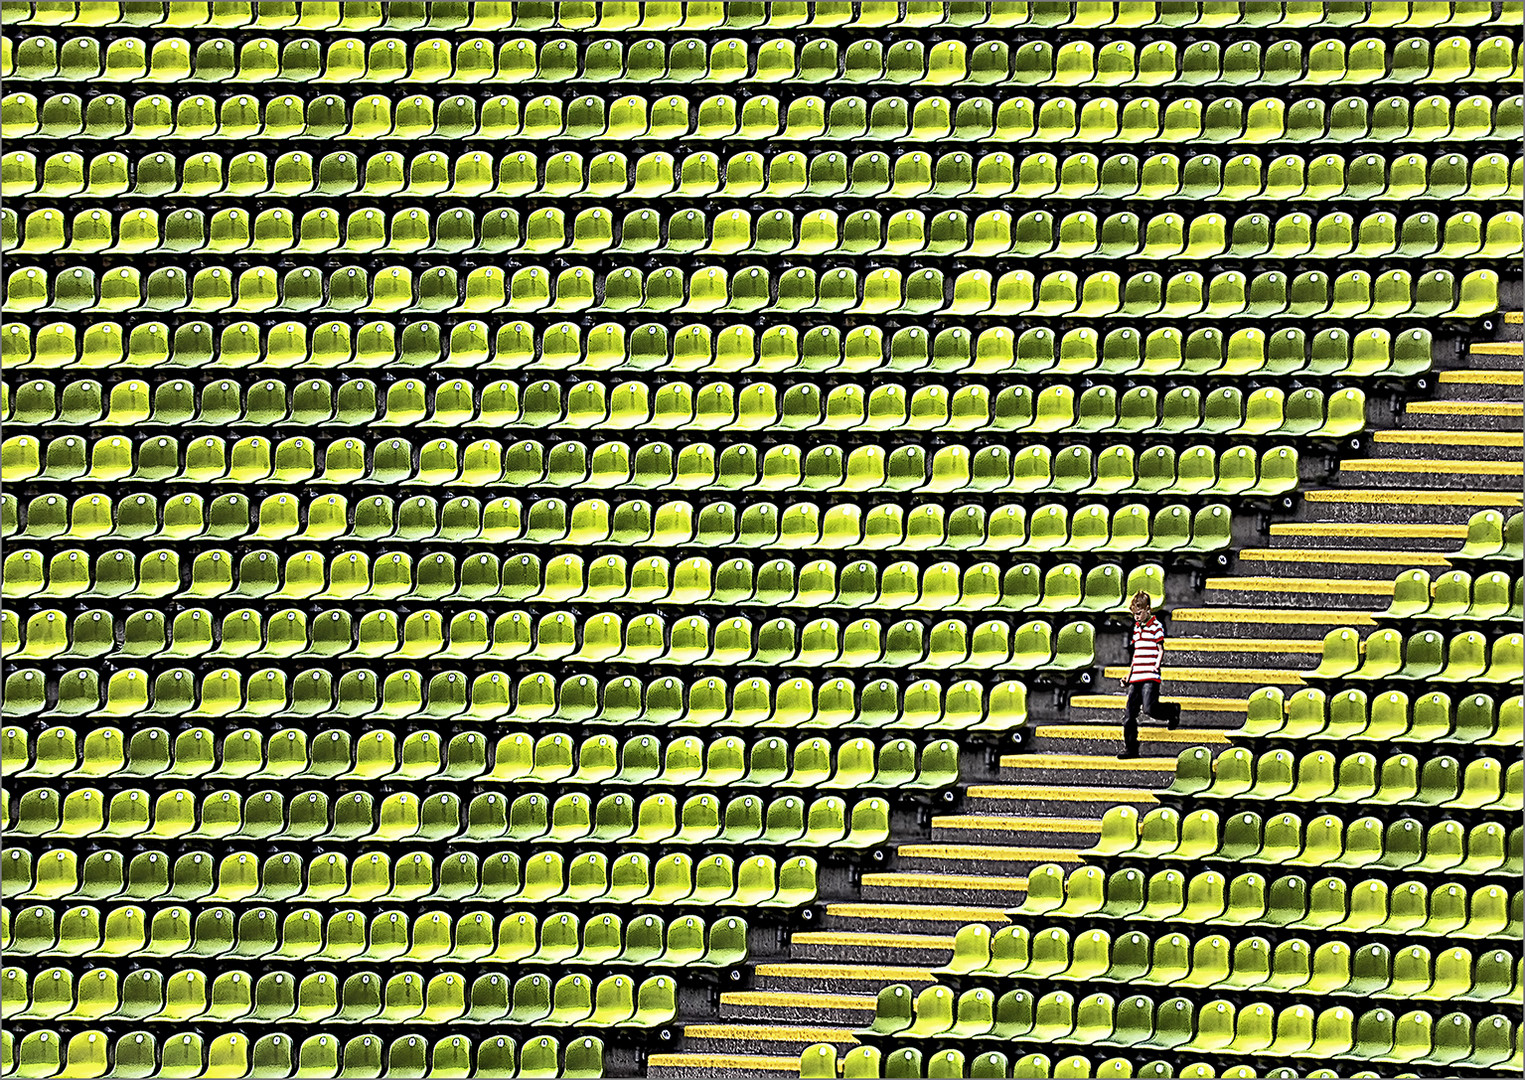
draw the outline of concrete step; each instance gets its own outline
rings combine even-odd
[[[654,1080],[700,1080],[704,1078],[717,1078],[721,1080],[743,1080],[748,1077],[767,1076],[798,1076],[800,1069],[798,1056],[675,1052],[650,1055],[647,1060],[646,1075]]]
[[[974,874],[940,874],[894,871],[863,874],[860,893],[864,899],[916,904],[983,905],[1015,906],[1021,902],[1026,892],[1026,877],[1002,877]]]
[[[1166,662],[1174,666],[1203,666],[1216,663],[1230,663],[1247,657],[1273,668],[1300,670],[1316,665],[1321,646],[1317,639],[1309,638],[1235,637],[1171,637],[1165,641]],[[1209,633],[1217,628],[1209,624],[1200,629]]]
[[[1144,727],[1141,732],[1157,730],[1162,734],[1177,735],[1183,730],[1237,728],[1242,721],[1247,694],[1239,697],[1206,696],[1195,693],[1195,687],[1177,688],[1167,684],[1163,688],[1161,700],[1178,705],[1181,717],[1179,729]],[[1062,726],[1121,725],[1124,716],[1126,696],[1119,691],[1115,692],[1074,695],[1062,717],[1035,726],[1033,750],[1088,753],[1084,748],[1053,746],[1036,741],[1049,736],[1046,731],[1051,723]]]
[[[1518,430],[1522,415],[1522,403],[1518,401],[1489,401],[1483,402],[1430,400],[1409,403],[1398,419],[1401,430],[1414,430],[1449,428],[1475,431]]]
[[[1013,847],[1004,842],[1007,838],[998,836],[993,843],[958,843],[938,842],[948,830],[935,829],[934,842],[902,845],[896,851],[896,868],[902,872],[951,873],[968,873],[995,878],[1006,877],[1026,878],[1036,866],[1056,860],[1075,865],[1081,863],[1078,854],[1041,847]]]
[[[1373,627],[1377,625],[1369,612],[1333,607],[1323,609],[1251,604],[1243,606],[1214,606],[1179,608],[1171,612],[1171,629],[1185,634],[1204,635],[1216,633],[1249,636],[1260,634],[1318,641],[1330,630],[1341,627]]]
[[[997,809],[989,813],[968,811],[959,814],[933,817],[933,839],[956,844],[988,845],[1045,853],[1038,862],[1065,859],[1078,860],[1078,854],[1093,846],[1099,833],[1101,812],[1067,817],[1043,817],[1004,813]]]
[[[1390,604],[1394,589],[1392,580],[1267,576],[1207,577],[1203,595],[1209,602],[1227,605],[1245,605],[1259,603],[1289,607],[1329,608],[1335,604],[1344,609],[1374,611],[1383,610]]]
[[[1088,787],[1115,786],[1150,790],[1168,786],[1175,772],[1170,762],[1137,760],[1119,761],[1109,757],[1083,754],[1026,753],[1003,755],[1000,759],[1000,780],[1004,783],[1052,783],[1075,782]]]
[[[1291,577],[1332,577],[1344,579],[1391,579],[1406,569],[1417,567],[1436,567],[1442,571],[1450,565],[1443,556],[1434,553],[1385,548],[1273,547],[1267,548],[1245,548],[1239,554],[1235,570],[1248,576]]]
[[[1520,370],[1488,370],[1474,369],[1441,371],[1437,378],[1438,387],[1437,396],[1446,399],[1468,401],[1508,401],[1519,400],[1521,388],[1525,383]]]
[[[1468,349],[1466,360],[1468,367],[1472,369],[1512,369],[1517,370],[1525,368],[1525,342],[1516,339],[1474,343]],[[1519,326],[1505,322],[1505,326]]]
[[[1007,924],[1007,905],[971,905],[915,904],[862,901],[831,902],[826,906],[823,924],[832,930],[907,932],[951,937],[959,927],[978,922],[994,927]]]
[[[1345,459],[1340,464],[1336,483],[1377,487],[1409,488],[1420,478],[1432,490],[1459,491],[1519,491],[1525,472],[1525,464],[1518,460],[1451,459],[1432,457],[1371,458]]]
[[[966,791],[964,806],[966,812],[974,814],[1005,814],[1038,817],[1080,818],[1099,817],[1112,808],[1125,805],[1138,807],[1153,806],[1158,801],[1151,791],[1133,788],[1011,784],[982,784],[970,786]],[[934,822],[934,837],[937,828]]]
[[[684,1025],[681,1030],[683,1052],[689,1054],[733,1054],[740,1053],[785,1056],[792,1053],[796,1059],[805,1047],[819,1042],[830,1043],[843,1050],[858,1043],[851,1026],[809,1026],[715,1022]]]
[[[760,965],[754,969],[755,987],[752,993],[790,994],[798,996],[842,995],[848,997],[865,993],[875,993],[883,986],[899,982],[917,984],[937,981],[931,964],[909,963],[902,956],[899,961],[885,964],[829,963],[790,960]],[[729,994],[722,994],[722,1015],[725,1015],[724,1005]]]
[[[1138,733],[1140,761],[1160,760],[1173,763],[1182,751],[1202,746],[1217,752],[1230,745],[1230,734],[1242,726],[1246,713],[1245,701],[1232,702],[1226,699],[1222,703],[1228,709],[1213,716],[1221,726],[1213,728],[1198,726],[1169,729],[1161,727],[1141,727]],[[1122,726],[1118,723],[1056,723],[1042,725],[1034,732],[1033,747],[1045,750],[1117,755],[1122,751]],[[1120,698],[1118,709],[1109,711],[1114,718],[1120,714]]]
[[[718,1018],[752,1023],[799,1024],[820,1024],[828,1026],[856,1027],[862,1024],[866,1015],[871,1019],[874,1009],[874,997],[860,992],[845,992],[832,990],[824,983],[817,987],[818,993],[802,993],[798,987],[791,989],[758,989],[721,993]]]
[[[1269,530],[1272,549],[1316,546],[1324,550],[1347,549],[1365,550],[1375,541],[1390,550],[1406,550],[1412,555],[1421,552],[1442,554],[1458,549],[1467,537],[1466,525],[1442,524],[1427,524],[1315,522],[1272,523]],[[1252,548],[1239,553],[1242,560]]]
[[[945,964],[951,955],[954,940],[951,935],[877,931],[845,930],[802,931],[793,935],[791,942],[791,960],[873,964],[904,963],[910,960],[933,967]]]
[[[1358,524],[1367,522],[1428,524],[1447,523],[1465,525],[1473,514],[1482,509],[1520,509],[1522,501],[1519,491],[1485,490],[1450,491],[1415,487],[1423,478],[1410,476],[1408,486],[1401,488],[1379,488],[1355,485],[1316,489],[1304,492],[1297,516],[1300,521]]]
[[[1262,686],[1273,685],[1288,687],[1302,685],[1302,680],[1298,671],[1283,668],[1226,666],[1221,662],[1202,666],[1165,666],[1161,670],[1163,685],[1188,692],[1194,695],[1210,698],[1243,697],[1249,692]],[[1126,666],[1104,667],[1104,678],[1109,680],[1124,678],[1129,670]],[[1243,660],[1258,659],[1254,657],[1242,657]]]
[[[1371,449],[1378,458],[1418,458],[1430,460],[1457,461],[1464,459],[1480,461],[1518,461],[1525,452],[1525,436],[1518,431],[1487,431],[1462,430],[1454,428],[1430,430],[1388,430],[1375,432]]]

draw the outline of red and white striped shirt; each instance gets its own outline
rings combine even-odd
[[[1147,621],[1135,624],[1132,634],[1132,663],[1127,679],[1128,684],[1150,681],[1160,682],[1165,631],[1160,621],[1152,615]]]

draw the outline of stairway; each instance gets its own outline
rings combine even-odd
[[[716,1020],[684,1026],[677,1050],[648,1058],[652,1077],[795,1075],[801,1049],[821,1041],[845,1049],[857,1043],[853,1031],[872,1020],[877,990],[894,982],[918,988],[935,981],[934,970],[949,960],[956,928],[977,921],[998,928],[1025,894],[1027,872],[1039,864],[1078,865],[1098,834],[1100,817],[1113,806],[1149,807],[1174,776],[1175,757],[1188,746],[1228,746],[1228,734],[1244,721],[1248,694],[1267,685],[1293,692],[1320,660],[1322,637],[1334,627],[1371,627],[1393,594],[1393,579],[1404,569],[1423,566],[1436,575],[1450,566],[1444,553],[1461,546],[1471,514],[1490,507],[1507,513],[1521,508],[1521,381],[1525,368],[1520,311],[1495,319],[1498,341],[1476,345],[1453,361],[1438,361],[1430,398],[1408,402],[1365,442],[1362,455],[1340,459],[1329,480],[1305,491],[1296,511],[1269,526],[1262,545],[1240,549],[1231,573],[1206,576],[1196,602],[1172,609],[1166,646],[1165,697],[1182,705],[1182,729],[1147,728],[1141,732],[1142,759],[1119,761],[1121,694],[1112,691],[1126,666],[1104,666],[1100,690],[1071,696],[1065,709],[1035,714],[1025,752],[1001,755],[990,774],[970,782],[956,811],[931,817],[925,836],[897,844],[890,869],[861,874],[859,899],[826,903],[819,928],[793,933],[785,955],[757,963],[749,989],[720,993]]]

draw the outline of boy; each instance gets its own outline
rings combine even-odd
[[[1131,600],[1130,609],[1134,619],[1131,641],[1132,661],[1129,672],[1122,684],[1127,693],[1121,758],[1135,758],[1139,756],[1138,741],[1138,727],[1141,720],[1147,724],[1158,709],[1165,629],[1159,620],[1153,615],[1148,594],[1140,590]]]

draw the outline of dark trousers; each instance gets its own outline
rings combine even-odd
[[[1141,713],[1153,716],[1158,706],[1160,683],[1155,680],[1132,683],[1128,685],[1123,730],[1124,753],[1130,756],[1136,756],[1138,751],[1138,720]]]

